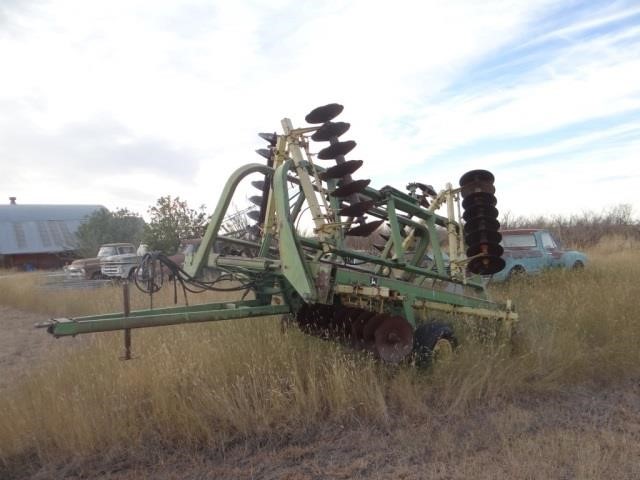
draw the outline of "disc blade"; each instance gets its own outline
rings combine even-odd
[[[352,345],[356,348],[361,347],[363,342],[363,331],[365,326],[369,319],[376,315],[376,312],[365,310],[352,321],[351,328],[351,335]]]
[[[374,333],[375,341],[375,352],[380,359],[387,363],[397,364],[408,356],[411,352],[413,348],[413,327],[401,316],[396,315],[387,317],[377,328]]]
[[[344,142],[337,142],[319,151],[317,155],[317,159],[324,160],[335,159],[336,157],[343,156],[347,154],[356,147],[356,142],[352,140],[349,140]]]
[[[376,250],[380,251],[380,252],[384,250],[385,246],[385,245],[372,244],[372,245]]]
[[[259,221],[260,217],[260,212],[256,210],[255,210],[247,212],[247,215],[249,218],[255,221]]]
[[[474,193],[484,193],[495,194],[495,187],[492,183],[480,181],[471,181],[464,185],[461,190],[461,195],[463,199],[470,195]]]
[[[389,316],[387,313],[380,313],[369,318],[365,324],[362,333],[362,338],[366,345],[367,344],[373,346],[375,339],[375,332],[377,329]]]
[[[494,207],[486,205],[479,205],[468,208],[463,214],[463,218],[465,221],[469,221],[474,218],[497,218],[499,213],[497,209]]]
[[[500,227],[500,223],[494,219],[484,217],[480,217],[471,220],[464,225],[464,231],[465,235],[470,235],[477,231],[498,231]]]
[[[480,275],[491,275],[500,272],[506,266],[506,262],[502,258],[495,256],[484,256],[486,257],[481,257],[471,260],[468,265],[468,270],[473,273]]]
[[[502,239],[501,233],[494,231],[476,231],[469,234],[465,235],[465,243],[470,247],[474,247],[478,245],[486,244],[493,245],[498,245]]]
[[[338,212],[339,216],[354,217],[360,217],[374,206],[375,202],[372,200],[368,200],[366,201],[357,203],[341,208]]]
[[[277,134],[275,133],[259,133],[258,135],[263,139],[267,141],[271,146],[275,146],[277,142]]]
[[[494,195],[487,193],[473,193],[468,196],[463,200],[462,205],[465,210],[482,205],[483,206],[495,207],[497,203],[497,199]]]
[[[498,244],[478,244],[471,247],[467,248],[466,253],[467,257],[472,257],[476,255],[482,254],[500,257],[504,254],[504,250],[502,246]]]
[[[390,235],[388,234],[383,233],[379,233],[379,236],[386,241],[389,241],[390,237]]]
[[[255,205],[260,206],[262,205],[263,197],[261,196],[251,196],[250,198],[249,196],[249,201]]]
[[[329,195],[338,198],[344,198],[354,194],[363,192],[370,183],[372,181],[368,179],[363,179],[350,182],[340,186]]]
[[[257,149],[255,152],[267,159],[270,159],[271,155],[271,151],[270,149],[266,149],[262,148],[264,149]]]
[[[320,179],[325,181],[329,179],[337,179],[342,178],[355,172],[362,166],[363,162],[362,160],[349,160],[329,168],[323,172],[319,175]]]
[[[489,171],[479,169],[481,170],[473,170],[466,173],[460,178],[459,183],[460,186],[463,187],[468,183],[472,181],[478,181],[487,182],[493,184],[495,180],[494,175]]]
[[[305,120],[307,123],[316,124],[328,122],[340,114],[344,110],[344,106],[336,103],[333,103],[315,108],[310,113],[305,116]]]
[[[357,227],[351,229],[346,232],[345,235],[350,236],[356,236],[365,237],[371,235],[385,220],[379,220],[373,222],[362,224]]]
[[[350,124],[345,122],[327,122],[320,127],[311,137],[312,140],[317,141],[328,141],[332,138],[336,138],[342,135],[348,131],[350,127]]]
[[[257,180],[251,182],[251,185],[260,190],[263,190],[264,188],[265,183],[264,180]]]

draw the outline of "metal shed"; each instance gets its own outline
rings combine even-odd
[[[72,257],[77,243],[76,232],[80,224],[96,210],[104,207],[97,205],[23,205],[12,203],[8,205],[0,205],[0,266],[6,268],[19,268],[23,269],[42,268],[59,268]]]

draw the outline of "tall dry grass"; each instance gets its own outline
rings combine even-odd
[[[596,251],[584,272],[555,272],[492,288],[495,297],[514,299],[521,316],[518,351],[514,354],[503,345],[463,344],[452,363],[430,370],[383,366],[364,355],[348,351],[337,345],[308,337],[293,329],[282,334],[278,319],[244,320],[133,331],[135,361],[119,362],[120,334],[97,334],[90,348],[72,350],[33,372],[28,380],[2,393],[0,401],[0,464],[9,472],[24,468],[29,461],[38,464],[57,463],[62,459],[83,460],[100,454],[118,458],[152,458],[155,452],[170,449],[224,449],[242,440],[259,441],[282,438],[323,424],[342,425],[364,422],[383,425],[398,417],[421,419],[436,412],[459,414],[478,402],[488,403],[516,395],[557,391],[571,384],[617,382],[640,374],[640,319],[638,314],[640,249],[632,248],[606,253]],[[61,315],[119,308],[118,291],[105,291],[79,305],[77,295],[32,298],[22,287],[0,288],[0,302]],[[20,282],[37,281],[31,276],[25,276]],[[163,301],[170,302],[173,292],[168,292]]]

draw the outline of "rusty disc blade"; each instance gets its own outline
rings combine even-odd
[[[362,160],[349,160],[329,168],[323,172],[319,175],[320,179],[325,181],[329,179],[337,179],[342,178],[353,173],[357,170],[362,166],[363,162]]]
[[[329,194],[336,198],[343,198],[348,197],[354,194],[363,192],[370,183],[372,181],[369,179],[362,179],[349,182],[342,185]]]
[[[366,345],[373,346],[375,339],[375,332],[380,325],[388,318],[389,318],[389,314],[385,313],[380,313],[369,318],[364,326],[362,333],[362,339]]]
[[[379,233],[378,235],[384,240],[387,242],[389,241],[390,237],[390,235],[385,233]]]
[[[256,196],[258,195],[249,197],[249,201],[254,204],[258,206],[260,206],[262,205],[263,197],[261,196]]]
[[[369,210],[375,205],[375,201],[371,200],[366,201],[357,203],[347,206],[341,208],[338,212],[339,216],[354,217],[360,217]]]
[[[328,122],[340,114],[344,110],[344,106],[336,103],[333,103],[315,108],[310,113],[305,116],[305,121],[308,123],[315,124]]]
[[[325,160],[334,159],[340,156],[344,156],[354,149],[357,144],[354,140],[349,140],[344,142],[337,142],[323,149],[318,152],[317,157],[320,160]]]
[[[266,149],[262,148],[264,149],[258,149],[254,151],[266,159],[270,159],[271,155],[271,151],[270,149]]]
[[[474,193],[484,193],[495,194],[496,189],[492,183],[477,180],[466,183],[461,189],[461,195],[463,199],[470,195]]]
[[[256,188],[263,191],[265,183],[264,180],[256,180],[251,182],[251,185]]]
[[[468,270],[474,274],[483,275],[491,275],[499,272],[505,268],[506,262],[502,258],[495,256],[488,255],[490,256],[481,257],[471,260],[468,265]]]
[[[492,206],[484,205],[479,205],[468,208],[463,214],[463,218],[465,221],[469,221],[475,218],[485,217],[486,218],[497,218],[499,214],[498,209]]]
[[[462,205],[465,210],[482,205],[482,206],[495,207],[497,203],[497,198],[492,194],[480,192],[468,195],[463,201]]]
[[[311,137],[312,140],[317,141],[328,141],[332,138],[336,138],[342,135],[348,131],[350,127],[350,124],[345,122],[327,122],[320,127]]]
[[[459,183],[460,186],[463,187],[467,184],[473,181],[477,181],[486,182],[493,184],[495,180],[494,175],[490,172],[486,170],[473,170],[466,173],[460,178]]]
[[[259,133],[258,135],[263,139],[267,141],[271,146],[275,146],[277,142],[277,134],[275,133]]]
[[[260,212],[256,210],[255,210],[247,212],[247,215],[249,218],[255,221],[259,221],[260,217]]]
[[[380,251],[380,252],[384,250],[385,246],[384,245],[372,244],[372,245],[376,250]]]
[[[483,254],[493,256],[500,257],[504,254],[504,250],[502,246],[498,244],[479,244],[467,248],[466,253],[467,257],[472,257],[476,255]]]
[[[413,328],[403,317],[396,315],[394,316],[388,316],[377,328],[374,333],[375,341],[375,352],[380,359],[388,363],[397,364],[409,355],[413,348]]]
[[[365,237],[369,236],[378,229],[385,220],[379,220],[373,222],[361,224],[357,227],[348,230],[344,235],[351,236],[356,236]]]

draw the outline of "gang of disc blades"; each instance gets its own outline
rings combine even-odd
[[[337,179],[342,178],[353,173],[359,169],[363,164],[363,160],[349,160],[331,167],[319,174],[320,179],[324,181],[331,179]]]
[[[304,117],[307,123],[316,124],[328,122],[340,114],[344,110],[344,106],[336,103],[333,103],[318,107],[314,109]]]
[[[320,160],[326,160],[335,159],[336,157],[343,156],[347,154],[354,149],[357,144],[352,140],[341,142],[337,142],[333,144],[326,147],[318,152],[317,157]]]
[[[350,124],[345,122],[327,122],[320,127],[311,137],[312,140],[317,141],[328,141],[332,138],[336,138],[342,135],[348,131],[350,127]]]

